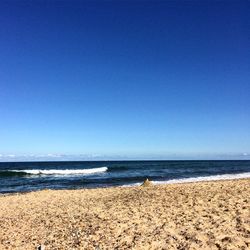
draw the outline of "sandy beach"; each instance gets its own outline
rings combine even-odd
[[[0,249],[35,249],[41,244],[47,249],[250,249],[250,204],[249,200],[250,188],[250,179],[234,180],[210,182],[163,185],[148,187],[139,187],[74,190],[62,190],[58,191],[46,190],[31,193],[0,196]]]

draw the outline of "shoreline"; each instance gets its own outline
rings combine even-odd
[[[202,177],[194,177],[179,179],[173,179],[165,181],[154,181],[150,180],[154,186],[158,186],[158,185],[162,186],[165,185],[186,184],[190,183],[194,184],[194,183],[215,182],[221,181],[240,180],[245,180],[250,179],[250,172],[244,172],[246,173],[234,174],[226,174],[224,175],[229,175],[233,176],[229,178],[207,179],[211,176]],[[99,187],[95,187],[85,188],[87,187],[79,188],[75,188],[69,189],[71,188],[59,189],[46,189],[48,188],[43,189],[26,191],[17,192],[1,193],[0,191],[0,197],[6,196],[10,196],[21,195],[34,192],[39,192],[44,190],[59,191],[66,190],[64,191],[83,190],[101,189],[120,188],[130,188],[137,187],[141,186],[143,182],[138,183],[116,186]],[[238,177],[234,175],[243,175],[245,174],[249,174],[249,176],[239,177]],[[218,175],[219,177],[223,175]],[[215,177],[216,175],[212,176]],[[202,179],[197,179],[200,178]]]
[[[226,180],[176,184],[156,185],[148,187],[121,187],[69,190],[46,190],[31,192],[20,195],[14,195],[0,196],[0,249],[34,249],[41,244],[48,249],[144,249],[216,249],[220,248],[235,249],[247,249],[250,245],[250,223],[249,219],[250,209],[249,195],[250,191],[250,178],[245,179]]]

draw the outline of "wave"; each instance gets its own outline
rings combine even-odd
[[[12,172],[7,170],[3,170],[1,171],[0,172],[0,178],[9,177],[20,177],[28,175],[26,174],[28,173],[20,172]]]
[[[247,173],[233,174],[227,174],[217,175],[205,176],[197,177],[185,178],[175,179],[164,181],[153,181],[154,184],[172,184],[179,183],[198,182],[210,181],[223,180],[230,180],[237,179],[250,178],[250,172],[245,172]]]
[[[245,172],[247,173],[233,174],[228,174],[216,175],[206,176],[196,177],[184,178],[174,179],[163,181],[152,181],[152,183],[156,185],[169,184],[187,183],[194,182],[203,182],[208,181],[225,180],[242,179],[246,178],[250,178],[250,172]],[[122,185],[122,187],[131,187],[140,186],[143,182],[139,182],[135,183],[126,185]]]
[[[0,177],[1,175],[6,176],[10,176],[21,175],[19,176],[28,175],[85,175],[98,173],[105,172],[109,169],[106,167],[99,167],[101,168],[82,169],[63,169],[65,170],[60,169],[56,169],[44,170],[40,169],[24,170],[16,170],[0,171]]]

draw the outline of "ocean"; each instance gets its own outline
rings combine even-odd
[[[248,178],[250,177],[250,161],[243,161],[85,161],[63,162],[0,162],[0,193],[25,192],[46,189],[71,189],[90,188],[120,186],[128,186],[139,185],[147,178],[151,180],[156,184],[191,182],[213,180]]]

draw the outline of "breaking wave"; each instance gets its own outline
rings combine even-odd
[[[228,180],[239,179],[250,178],[250,172],[245,172],[247,173],[231,174],[214,175],[208,176],[195,177],[187,178],[182,178],[174,179],[163,181],[152,181],[152,183],[156,185],[167,184],[187,183],[194,182],[216,181],[219,180]],[[123,185],[121,186],[123,187],[128,187],[139,186],[144,182],[139,182],[131,184]]]
[[[104,172],[105,172],[109,169],[106,167],[99,167],[101,168],[82,169],[63,169],[65,170],[60,169],[56,169],[44,170],[40,169],[24,170],[16,170],[0,171],[0,176],[16,176],[35,175],[86,175]]]
[[[233,174],[227,174],[217,175],[205,176],[197,177],[185,178],[175,179],[164,181],[153,181],[154,184],[169,184],[180,183],[197,182],[208,181],[225,180],[241,179],[246,178],[250,178],[250,172],[245,172],[247,173]]]

